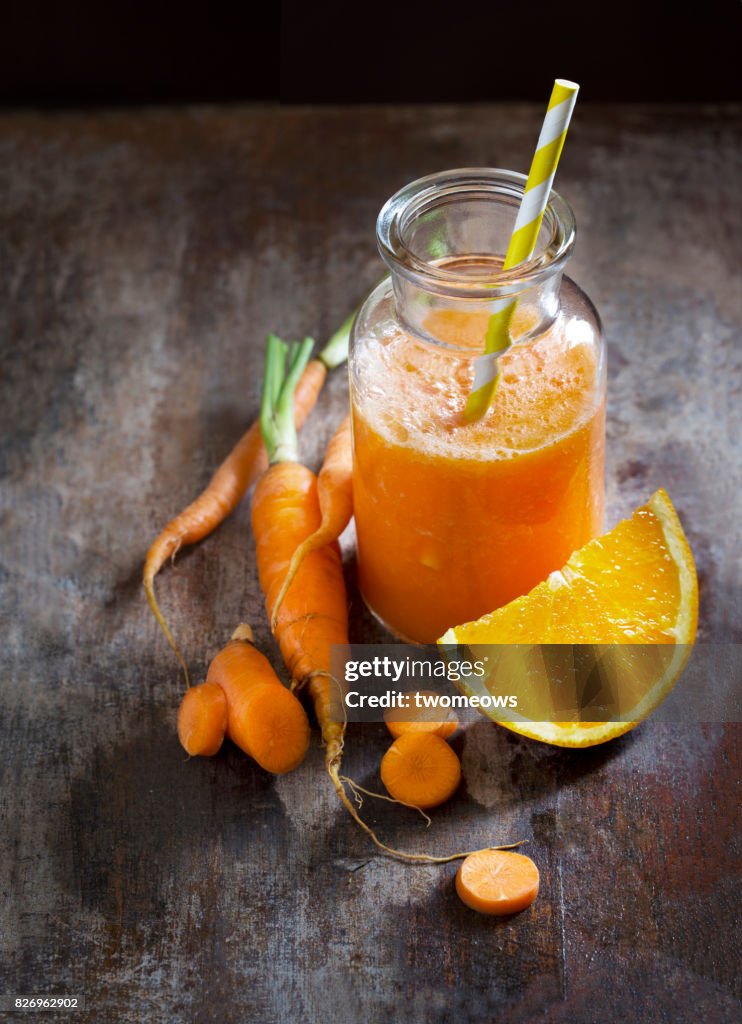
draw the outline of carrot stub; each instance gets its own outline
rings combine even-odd
[[[396,738],[406,733],[416,732],[433,734],[445,739],[449,738],[458,728],[458,720],[451,709],[443,709],[432,706],[417,707],[415,700],[416,695],[423,697],[437,697],[432,691],[416,691],[409,695],[410,706],[402,712],[396,709],[390,709],[385,714],[385,723],[391,735]]]
[[[383,757],[381,764],[381,776],[384,786],[393,798],[403,803],[425,810],[439,805],[449,799],[458,787],[461,780],[461,766],[458,757],[445,741],[435,734],[422,732],[409,732],[397,738]]]
[[[227,702],[223,689],[215,683],[206,682],[187,690],[182,700],[178,714],[177,730],[181,744],[190,756],[212,756],[218,752],[222,745],[227,728]]]
[[[457,893],[463,902],[472,909],[488,915],[507,915],[517,913],[533,903],[539,891],[539,872],[534,862],[527,856],[507,851],[482,850],[471,854],[464,860],[457,871],[455,883]]]

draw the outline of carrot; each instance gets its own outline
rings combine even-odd
[[[533,903],[539,891],[539,870],[529,857],[511,852],[484,850],[469,855],[462,863],[457,872],[455,882],[457,894],[468,907],[485,914],[494,915],[506,915],[519,912]]]
[[[339,548],[336,541],[312,551],[302,559],[277,611],[275,606],[295,550],[321,526],[321,517],[316,476],[298,462],[297,440],[291,412],[293,391],[303,358],[308,357],[303,345],[289,347],[272,335],[268,342],[261,420],[261,427],[271,466],[256,485],[252,505],[252,524],[261,586],[264,593],[269,620],[273,621],[276,609],[274,633],[296,688],[305,687],[310,695],[325,746],[325,766],[338,796],[356,822],[383,852],[411,862],[444,863],[466,856],[467,852],[441,857],[398,851],[384,844],[358,814],[345,789],[346,782],[358,800],[362,789],[340,773],[345,733],[345,723],[337,720],[332,688],[339,685],[331,676],[330,655],[331,644],[348,644],[346,595]],[[441,741],[453,758],[454,753]]]
[[[189,676],[186,662],[156,600],[154,589],[155,577],[169,557],[174,559],[179,550],[205,538],[233,511],[246,492],[266,467],[267,459],[261,436],[260,423],[255,421],[216,471],[202,494],[165,527],[149,548],[144,565],[143,584],[150,608],[182,667],[188,684]],[[339,365],[347,359],[348,343],[355,312],[336,331],[318,357],[307,364],[296,389],[294,414],[297,426],[301,425],[314,407],[329,370]]]
[[[278,612],[303,560],[311,553],[329,545],[337,540],[351,519],[353,512],[351,423],[349,416],[344,419],[328,444],[323,464],[317,479],[317,493],[321,517],[320,525],[298,545],[294,552],[280,589],[272,605],[271,626],[275,633],[278,623]]]
[[[299,545],[319,528],[321,520],[315,475],[299,462],[295,430],[291,413],[293,386],[306,349],[289,349],[277,338],[271,337],[268,344],[261,424],[271,465],[255,487],[252,505],[252,522],[260,581],[270,619],[292,557]],[[331,775],[339,768],[345,726],[333,720],[331,712],[332,695],[330,671],[330,644],[348,644],[347,605],[339,546],[334,542],[310,553],[301,564],[275,619],[274,631],[283,659],[297,688],[307,686],[326,747],[326,763]]]
[[[187,689],[180,705],[177,728],[180,741],[187,753],[192,756],[211,756],[217,753],[222,744],[227,727],[227,703],[223,689],[217,684],[207,682]]]
[[[347,608],[340,552],[337,544],[330,544],[314,552],[304,560],[276,616],[274,612],[277,597],[294,551],[299,544],[316,530],[319,520],[316,476],[307,468],[295,462],[277,462],[270,468],[257,484],[252,505],[252,526],[255,539],[259,576],[269,614],[275,622],[273,630],[285,663],[297,685],[302,686],[317,672],[330,673],[330,643],[347,644]]]
[[[235,630],[231,640],[212,660],[207,675],[207,684],[217,685],[226,696],[227,714],[227,732],[231,740],[267,771],[277,774],[289,772],[298,766],[306,755],[310,738],[309,723],[302,704],[290,690],[283,686],[265,656],[254,646],[252,630],[244,623]]]
[[[381,776],[383,784],[391,796],[400,802],[423,810],[433,808],[448,800],[459,786],[461,779],[461,766],[458,757],[446,742],[437,735],[429,733],[406,733],[397,738],[383,757],[381,764]]]
[[[387,728],[392,736],[396,738],[406,733],[417,732],[431,733],[447,740],[458,728],[458,720],[451,709],[440,709],[433,707],[427,707],[418,708],[413,698],[417,694],[430,697],[437,696],[431,691],[419,690],[409,695],[411,705],[402,718],[392,717],[400,715],[398,711],[392,710],[386,712],[384,717]]]

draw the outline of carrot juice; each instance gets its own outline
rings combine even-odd
[[[511,327],[514,344],[499,358],[500,381],[492,404],[480,420],[466,424],[462,416],[488,320],[491,291],[478,299],[482,275],[496,273],[486,255],[462,261],[455,253],[425,269],[421,260],[411,287],[400,268],[392,264],[392,279],[377,288],[358,317],[351,359],[351,398],[354,452],[354,495],[360,589],[371,610],[401,639],[431,643],[453,625],[475,619],[526,592],[566,562],[570,554],[601,531],[604,481],[605,394],[604,356],[597,315],[578,287],[555,270],[537,273],[533,287],[523,288]],[[449,295],[460,272],[459,294]]]

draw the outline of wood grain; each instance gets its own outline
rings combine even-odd
[[[444,850],[526,837],[542,875],[542,893],[531,910],[511,920],[483,920],[459,904],[452,883],[455,866],[414,868],[378,857],[333,799],[317,746],[296,774],[273,780],[231,747],[211,761],[185,761],[173,725],[182,680],[146,606],[139,583],[145,548],[162,524],[194,496],[257,410],[264,334],[327,336],[379,276],[373,225],[381,203],[407,180],[446,167],[487,164],[526,168],[542,111],[535,106],[512,106],[331,109],[236,109],[0,116],[0,334],[3,398],[0,407],[0,701],[0,993],[85,993],[88,1009],[75,1020],[131,1022],[427,1022],[681,1022],[739,1020],[739,725],[646,725],[603,748],[571,753],[528,742],[481,721],[457,739],[467,786],[426,831],[416,816],[368,805],[368,815],[395,846]],[[741,138],[739,107],[592,107],[577,114],[559,172],[559,188],[575,207],[580,235],[571,271],[602,311],[609,341],[608,525],[666,485],[684,520],[702,575],[701,639],[740,643],[739,504]],[[216,535],[179,559],[158,581],[163,606],[197,679],[238,620],[248,619],[277,664],[263,615],[244,504]],[[301,438],[304,457],[315,466],[348,398],[344,375],[336,372]],[[347,770],[374,789],[387,737],[382,725],[350,729]],[[353,591],[353,637],[371,642],[382,637]]]

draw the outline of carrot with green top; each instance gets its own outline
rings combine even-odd
[[[292,350],[273,335],[268,340],[261,423],[270,466],[256,486],[252,503],[252,527],[255,540],[259,577],[270,619],[295,550],[320,527],[321,518],[315,474],[300,462],[292,411],[292,393],[301,360],[307,357],[306,341]],[[332,689],[330,660],[331,644],[348,644],[347,603],[340,551],[335,542],[311,552],[302,563],[276,617],[274,633],[295,687],[308,687],[326,746],[326,760],[331,776],[340,762],[345,728],[331,717]]]
[[[204,539],[234,510],[246,492],[267,466],[267,459],[261,436],[260,424],[257,420],[246,432],[214,474],[202,494],[165,527],[149,548],[144,565],[143,583],[150,608],[189,680],[187,664],[157,602],[154,589],[155,577],[168,559],[173,559],[179,550]],[[339,328],[316,358],[307,363],[296,388],[294,411],[296,425],[300,426],[314,407],[329,370],[340,365],[347,359],[349,335],[355,312]]]
[[[332,644],[348,644],[347,603],[340,552],[336,541],[310,551],[300,562],[278,608],[276,604],[296,550],[320,528],[322,521],[316,476],[298,461],[298,447],[292,412],[292,394],[303,360],[309,357],[305,344],[290,347],[274,336],[268,339],[261,420],[261,427],[270,465],[256,486],[252,504],[252,520],[260,582],[265,596],[267,611],[285,663],[297,688],[305,687],[311,698],[325,746],[325,765],[338,796],[350,814],[381,850],[398,858],[411,862],[446,863],[468,855],[462,852],[443,857],[397,851],[383,843],[361,817],[344,789],[347,782],[356,796],[362,789],[340,774],[345,734],[345,723],[337,720],[337,703],[333,701],[333,687],[339,687],[331,672],[330,657]]]

